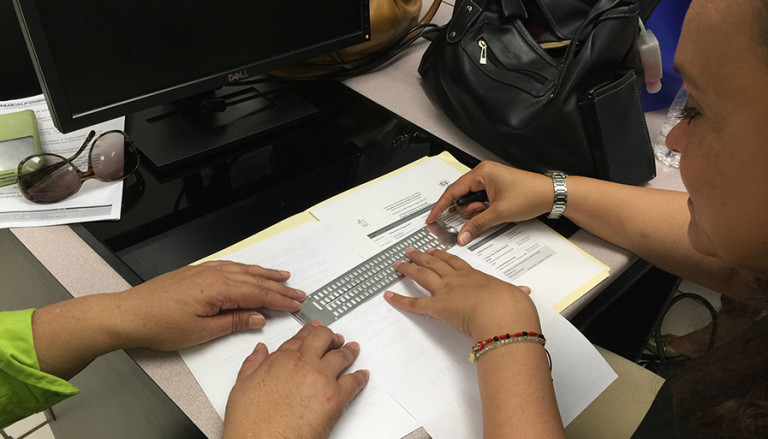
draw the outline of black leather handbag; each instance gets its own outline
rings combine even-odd
[[[455,7],[452,18],[433,40],[423,56],[419,69],[427,94],[448,116],[467,135],[514,166],[538,172],[553,170],[631,184],[642,184],[655,176],[655,162],[641,104],[642,69],[636,46],[639,29],[639,0],[460,0]]]

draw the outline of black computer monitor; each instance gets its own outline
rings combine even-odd
[[[140,0],[120,1],[88,0],[12,0],[55,125],[63,133],[121,116],[127,116],[126,125],[137,144],[157,167],[165,167],[239,141],[254,133],[306,115],[313,109],[289,96],[260,97],[263,89],[225,87],[276,69],[368,40],[370,32],[368,0]],[[200,108],[199,102],[215,103]]]
[[[41,89],[34,70],[11,0],[0,0],[0,59],[2,63],[0,70],[0,100],[24,98],[41,94]]]

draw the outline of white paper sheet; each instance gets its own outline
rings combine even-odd
[[[473,438],[482,415],[474,365],[466,359],[473,341],[433,318],[403,312],[392,307],[379,295],[331,325],[332,329],[361,344],[361,354],[351,369],[367,368],[371,373],[371,381],[350,407],[333,434],[333,438],[353,438],[366,437],[399,438],[423,425],[434,438]],[[311,291],[361,261],[332,231],[320,223],[309,222],[231,255],[227,259],[288,270],[293,273],[289,284]],[[563,422],[568,424],[615,379],[615,374],[587,340],[566,320],[549,307],[538,305],[543,331],[548,337],[548,348],[553,358],[553,379]],[[263,330],[230,335],[205,345],[180,352],[183,358],[223,419],[227,398],[243,360],[260,340],[272,351],[302,327],[290,314],[267,311],[268,323]],[[410,296],[429,294],[413,282],[405,279],[389,289]],[[479,262],[476,268],[501,277],[492,266]]]
[[[456,180],[462,174],[438,157],[432,157],[418,164],[389,176],[383,181],[368,185],[309,209],[313,216],[333,229],[365,257],[370,256],[423,226],[425,218],[447,185]],[[487,231],[463,248],[461,255],[471,263],[481,259],[505,274],[501,278],[513,283],[530,286],[537,301],[543,305],[552,306],[560,305],[558,311],[570,304],[563,302],[586,283],[601,276],[607,278],[607,267],[590,257],[539,221],[534,220],[521,223],[502,225]],[[464,221],[457,215],[445,213],[445,223],[459,227]]]
[[[296,227],[256,245],[229,255],[226,259],[290,271],[292,275],[288,285],[310,292],[331,280],[336,273],[345,271],[360,262],[361,258],[349,249],[334,232],[320,223],[311,222]],[[267,325],[262,330],[235,334],[213,341],[207,344],[180,352],[182,357],[221,417],[224,418],[227,399],[242,363],[258,342],[264,342],[271,353],[303,326],[290,314],[265,310]],[[421,426],[378,383],[378,379],[373,375],[364,391],[357,396],[333,431],[332,438],[359,438],[388,439],[401,437]],[[359,361],[352,365],[352,370],[363,368],[363,362]],[[364,347],[361,359],[368,351]]]
[[[334,230],[352,247],[365,257],[369,257],[422,227],[431,208],[447,186],[462,174],[439,158],[431,158],[417,165],[387,177],[386,183],[369,184],[343,196],[321,204],[310,209],[311,214]]]
[[[119,219],[122,199],[122,182],[106,183],[91,179],[86,181],[76,194],[61,202],[50,204],[42,204],[34,203],[24,198],[16,184],[0,187],[0,228],[55,225],[91,221]],[[54,153],[67,158],[74,154],[81,145],[90,130],[95,130],[97,134],[109,130],[124,130],[124,118],[119,118],[66,134],[62,134],[54,126],[44,97],[41,95],[24,99],[0,102],[0,114],[14,112],[29,109],[35,112],[43,152]],[[82,170],[87,169],[87,154],[83,153],[74,163]]]
[[[362,304],[330,326],[335,331],[361,344],[361,353],[352,369],[365,368],[371,371],[371,381],[354,402],[333,434],[333,438],[385,437],[398,438],[423,425],[433,437],[443,439],[475,437],[482,416],[474,365],[467,360],[469,350],[474,341],[434,319],[396,310],[379,295]],[[289,285],[311,292],[359,263],[362,255],[371,254],[399,237],[400,227],[423,227],[426,206],[431,205],[443,191],[442,187],[459,175],[440,165],[441,159],[429,159],[411,168],[310,210],[320,221],[303,224],[231,254],[225,258],[288,270],[293,273]],[[489,231],[492,241],[479,236],[475,246],[455,247],[450,251],[464,258],[476,268],[503,279],[532,287],[553,362],[553,380],[563,422],[568,424],[615,379],[616,375],[588,341],[566,320],[552,309],[552,305],[601,271],[603,266],[581,252],[537,220]],[[180,353],[221,415],[241,362],[259,340],[273,350],[298,330],[300,324],[284,313],[270,312],[267,327],[263,330],[229,337]],[[407,278],[389,288],[405,295],[429,295],[426,291]],[[434,190],[422,187],[436,185]],[[410,195],[398,198],[397,193]]]
[[[358,340],[364,340],[363,345],[369,354],[362,366],[376,371],[382,385],[394,397],[436,438],[462,438],[475,437],[482,416],[475,365],[468,361],[468,352],[474,341],[434,319],[396,310],[380,296],[331,325],[334,330]],[[537,303],[543,332],[547,337],[547,347],[553,359],[552,375],[562,421],[566,426],[616,378],[616,374],[583,335],[564,318],[549,307]],[[406,279],[391,287],[391,291],[410,296],[426,296],[430,294],[413,282]],[[493,267],[479,262],[474,267],[497,277],[503,277]],[[375,367],[382,364],[391,364],[390,368]]]
[[[464,247],[456,248],[455,252],[474,266],[481,261],[497,270],[499,277],[513,284],[529,286],[532,290],[532,297],[541,305],[561,310],[571,303],[562,303],[578,289],[602,274],[607,275],[607,267],[587,255],[538,220],[531,220],[526,222],[505,224],[494,228],[481,235]],[[562,304],[558,309],[557,304]]]

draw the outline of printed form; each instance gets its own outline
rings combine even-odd
[[[310,209],[310,213],[319,221],[330,227],[365,259],[407,235],[423,227],[428,213],[449,184],[456,180],[462,173],[457,169],[438,157],[433,157],[414,166],[335,197]],[[609,275],[607,267],[537,220],[500,225],[487,231],[474,239],[468,246],[459,249],[461,256],[474,266],[476,261],[482,260],[502,273],[501,278],[510,282],[531,287],[533,296],[543,305],[552,306],[558,313]],[[458,228],[465,222],[459,215],[446,213],[440,218],[448,225]]]
[[[370,369],[371,381],[350,406],[330,437],[335,438],[400,438],[422,425],[434,438],[464,438],[476,436],[481,410],[474,365],[466,359],[474,341],[432,318],[396,310],[378,294],[329,326],[335,331],[361,344],[361,354],[350,370]],[[433,203],[462,172],[436,156],[339,195],[309,210],[304,222],[264,239],[237,246],[215,257],[291,271],[292,275],[287,284],[310,293],[375,253],[421,227]],[[553,360],[553,378],[562,420],[567,425],[617,377],[595,349],[557,310],[607,276],[607,268],[537,221],[499,226],[479,237],[466,247],[455,247],[449,251],[467,260],[473,267],[500,278],[531,287]],[[266,311],[268,325],[259,331],[231,335],[180,353],[222,419],[228,396],[243,360],[260,340],[273,352],[302,326],[290,314]],[[425,290],[406,278],[388,288],[398,293],[414,296],[429,296]],[[445,219],[452,225],[460,225],[463,219],[455,215]]]
[[[78,192],[68,199],[52,204],[38,204],[24,198],[17,184],[0,187],[0,228],[43,226],[102,220],[115,220],[120,219],[123,181],[107,183],[93,179],[86,181]],[[66,134],[62,134],[54,125],[43,94],[29,98],[0,102],[0,114],[26,110],[34,110],[38,128],[42,152],[56,154],[66,158],[71,157],[80,147],[91,129],[95,130],[98,134],[110,130],[124,130],[124,118],[119,118]],[[87,150],[74,162],[80,170],[87,170]]]

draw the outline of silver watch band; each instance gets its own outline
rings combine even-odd
[[[554,193],[554,199],[552,208],[547,218],[552,219],[559,219],[565,211],[567,199],[567,189],[566,180],[567,174],[560,171],[553,171],[546,173],[553,179]]]

